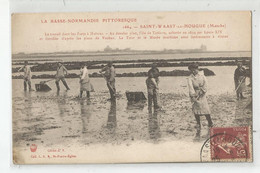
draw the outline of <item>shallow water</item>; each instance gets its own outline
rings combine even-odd
[[[48,92],[23,92],[23,80],[16,79],[12,80],[13,84],[13,138],[15,146],[25,146],[34,143],[49,146],[56,144],[68,145],[72,143],[76,145],[88,145],[100,143],[121,144],[130,145],[135,141],[144,142],[159,143],[165,141],[179,140],[186,141],[202,141],[206,139],[208,131],[207,124],[205,117],[201,119],[203,127],[201,132],[197,132],[194,128],[195,122],[191,109],[191,104],[187,94],[188,92],[186,77],[160,77],[160,101],[164,111],[149,113],[147,103],[128,104],[125,94],[125,90],[134,91],[142,91],[146,94],[145,77],[139,77],[137,78],[116,78],[117,95],[118,95],[116,102],[107,101],[109,94],[104,79],[100,78],[92,78],[91,81],[94,86],[95,90],[91,95],[90,101],[83,99],[78,99],[79,89],[78,79],[66,79],[71,90],[65,91],[64,86],[60,82],[61,91],[57,94],[54,81],[47,83],[53,89]],[[244,109],[250,100],[236,101],[234,92],[233,75],[234,67],[218,68],[220,67],[211,67],[210,69],[216,72],[216,76],[207,77],[208,81],[208,101],[211,108],[213,121],[216,126],[238,126],[251,124],[251,110]],[[43,80],[35,79],[32,84],[38,83]],[[250,88],[248,88],[247,94],[250,99]]]
[[[234,91],[233,75],[236,68],[235,66],[210,66],[206,67],[213,71],[217,75],[207,77],[209,88],[208,94],[212,95],[213,94],[233,93]],[[188,90],[187,85],[187,77],[179,77],[173,76],[175,77],[160,77],[160,93],[168,93],[187,94]],[[121,77],[116,79],[116,85],[117,91],[123,94],[127,91],[141,91],[146,92],[145,77],[135,77],[137,78],[131,77]],[[91,81],[94,87],[97,92],[106,92],[107,89],[104,78],[91,78]],[[66,79],[68,83],[72,90],[68,94],[71,96],[76,96],[79,91],[79,79]],[[18,80],[13,80],[14,83],[13,88],[13,95],[18,96],[23,93],[19,89],[23,84],[23,80],[16,79]],[[56,89],[55,82],[51,80],[48,84],[53,90],[47,93],[44,93],[44,95],[55,94]],[[143,68],[141,69],[136,69],[124,69],[124,72],[131,72],[148,71],[150,68]],[[159,70],[164,71],[170,71],[174,69],[183,70],[187,68],[182,67],[174,68],[170,68],[159,68]],[[45,81],[49,79],[33,79],[32,81],[33,85],[41,81]],[[121,69],[116,69],[116,72],[119,73]],[[51,72],[47,72],[47,74],[51,74]],[[89,73],[92,73],[91,69]],[[61,82],[61,88],[63,86]],[[123,73],[123,71],[120,72]]]
[[[202,66],[199,68],[207,68],[214,71],[215,73],[219,75],[228,74],[232,74],[234,71],[236,67],[237,66]],[[116,72],[117,74],[130,73],[145,72],[149,72],[147,71],[151,68],[146,67],[144,68],[116,68]],[[160,67],[159,70],[161,71],[165,71],[182,70],[186,70],[187,72],[188,68],[186,67]],[[57,73],[54,71],[44,71],[40,72],[32,72],[32,75],[38,75],[47,74],[54,75]],[[90,74],[95,72],[97,73],[101,70],[99,69],[89,69],[89,72]],[[70,73],[80,74],[80,70],[69,70],[69,74]],[[22,74],[21,72],[16,72],[11,74],[14,76],[18,76]]]

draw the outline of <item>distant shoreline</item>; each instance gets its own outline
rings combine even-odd
[[[130,51],[107,51],[109,52],[103,51],[85,51],[65,52],[61,52],[41,53],[20,53],[12,54],[12,57],[15,58],[27,56],[27,57],[31,58],[31,56],[37,56],[37,58],[40,58],[48,56],[66,57],[73,56],[77,57],[78,56],[106,56],[125,55],[141,55],[160,54],[195,54],[214,53],[229,53],[242,52],[246,52],[251,53],[251,51],[198,51],[178,50],[169,50],[161,51],[143,50],[134,50]]]
[[[67,61],[64,63],[74,62],[72,63],[78,62],[82,62],[101,63],[105,63],[111,61],[112,61],[115,63],[124,63],[143,62],[156,62],[160,61],[169,62],[188,61],[214,61],[233,60],[249,60],[252,58],[250,57],[206,57],[202,58],[178,58],[172,59],[174,58],[168,59],[147,59],[129,60],[130,59],[124,60],[84,60],[77,61],[73,60]],[[49,61],[54,61],[50,63],[56,62],[62,60],[50,58],[44,59],[42,58],[38,60],[34,59],[30,60],[27,61],[36,61],[40,62]],[[23,64],[26,59],[16,60],[13,59],[12,62],[13,65],[16,65]],[[36,62],[33,62],[35,63],[30,62],[28,63],[31,64],[40,64]]]
[[[192,63],[197,62],[199,66],[236,66],[237,61],[242,61],[244,65],[250,66],[250,58],[244,57],[238,58],[232,57],[230,58],[191,58],[179,59],[163,60],[165,59],[159,60],[139,60],[135,61],[127,60],[119,60],[113,61],[115,68],[147,68],[151,67],[151,63],[156,63],[158,67],[186,67]],[[71,61],[69,62],[63,62],[64,66],[69,70],[77,70],[81,68],[82,64],[86,64],[87,65],[89,69],[99,69],[103,68],[105,64],[109,62],[110,61]],[[34,63],[28,63],[33,66],[31,68],[32,72],[51,71],[56,71],[57,67],[57,66],[56,62]],[[12,73],[13,73],[17,72],[20,67],[13,67],[12,69]],[[23,66],[24,62],[19,62],[12,65],[18,65]],[[205,61],[209,61],[210,62],[205,62]],[[218,62],[213,62],[213,61],[217,61]],[[122,64],[117,64],[120,63]]]
[[[160,71],[160,76],[189,76],[190,74],[191,73],[187,70],[174,70],[172,71]],[[147,72],[137,72],[135,73],[129,73],[117,74],[116,77],[144,77],[148,76]],[[32,79],[44,79],[55,78],[55,75],[51,74],[43,74],[41,75],[32,75]],[[205,76],[214,76],[215,74],[214,72],[206,68],[202,68],[201,70],[203,70]],[[104,77],[99,73],[95,72],[88,75],[92,78],[100,78]],[[74,73],[70,73],[70,74],[65,77],[67,78],[79,78],[79,75]],[[17,76],[12,76],[12,79],[23,79],[23,76],[21,75]]]

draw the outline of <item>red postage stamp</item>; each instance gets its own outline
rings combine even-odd
[[[251,149],[251,137],[249,127],[235,127],[219,128],[215,127],[217,128],[211,128],[210,133],[210,137],[211,135],[210,141],[211,159],[214,160],[247,160],[247,159],[251,160],[252,156]]]

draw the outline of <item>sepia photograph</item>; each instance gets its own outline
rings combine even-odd
[[[252,44],[251,23],[252,17],[250,11],[219,11],[217,12],[100,12],[78,13],[14,13],[11,18],[12,62],[12,148],[14,164],[63,164],[86,163],[142,163],[165,162],[253,162],[252,141]]]

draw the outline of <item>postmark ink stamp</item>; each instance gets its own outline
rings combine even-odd
[[[250,129],[249,127],[216,127],[210,129],[210,136],[204,143],[201,149],[200,156],[200,160],[203,162],[222,162],[226,161],[237,162],[241,161],[244,162],[251,162],[252,160],[251,138]]]

